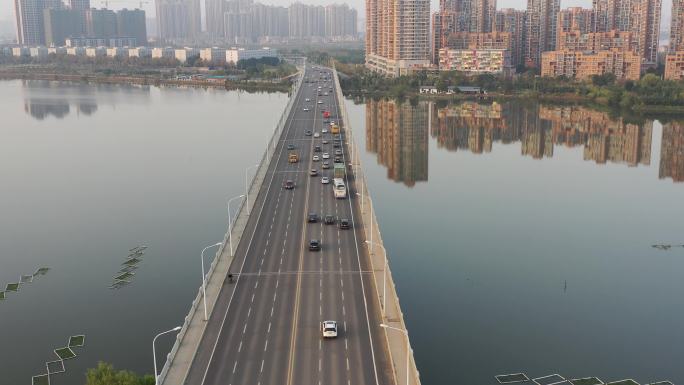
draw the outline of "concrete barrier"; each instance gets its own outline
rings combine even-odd
[[[403,315],[381,236],[371,197],[369,192],[365,174],[361,165],[358,148],[354,139],[347,114],[343,96],[336,69],[333,66],[334,80],[337,96],[340,106],[342,127],[345,133],[346,144],[350,155],[356,190],[360,195],[358,199],[361,212],[360,224],[364,230],[366,245],[369,251],[374,280],[375,293],[382,308],[383,318],[382,322],[391,327],[383,329],[393,367],[395,385],[411,384],[416,385],[421,384]]]
[[[268,143],[248,190],[250,199],[247,207],[246,199],[242,199],[238,208],[229,225],[223,241],[206,275],[206,292],[207,311],[210,315],[218,299],[222,285],[226,278],[233,259],[229,247],[229,237],[232,236],[233,252],[237,249],[253,207],[262,185],[279,140],[285,128],[286,123],[303,79],[304,68],[300,66],[300,73],[298,79],[293,87],[292,94]],[[158,383],[165,385],[180,385],[184,383],[199,346],[207,324],[204,320],[204,311],[202,304],[202,288],[200,284],[197,295],[193,301],[181,329],[177,335],[176,340],[159,375]]]

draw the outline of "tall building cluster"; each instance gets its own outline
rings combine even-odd
[[[358,33],[357,26],[357,11],[346,5],[333,4],[326,6],[317,6],[300,3],[293,3],[289,7],[275,6],[256,3],[252,0],[207,0],[206,8],[212,12],[207,12],[207,32],[214,41],[225,41],[236,44],[262,43],[295,40],[336,40],[355,39]]]
[[[392,76],[397,76],[407,74],[415,68],[421,68],[430,65],[430,38],[429,34],[430,18],[430,0],[366,0],[366,65],[372,70]]]
[[[201,9],[200,0],[155,0],[155,6],[158,32],[160,40],[165,42],[180,41],[190,41],[198,38],[202,31],[201,18]]]
[[[136,44],[144,46],[147,42],[147,37],[144,11],[139,9],[131,10],[125,9],[117,11],[90,8],[90,0],[71,0],[68,6],[64,5],[61,0],[15,0],[15,9],[18,43],[22,45],[32,45],[63,46],[69,38],[103,39],[105,40],[125,38],[128,40],[135,39]]]
[[[421,0],[366,0],[366,65],[371,69],[392,76],[410,72],[417,67],[428,67],[474,73],[510,74],[520,67],[539,68],[543,75],[582,78],[611,73],[622,79],[637,79],[645,69],[656,65],[658,50],[662,0],[593,0],[592,8],[573,7],[560,9],[560,0],[527,0],[526,10],[497,9],[495,0],[440,0],[440,9],[432,14],[431,39],[426,38],[428,3]],[[670,54],[668,62],[672,78],[684,78],[684,0],[673,0]],[[431,40],[429,50],[424,44]],[[423,64],[428,59],[432,65]]]

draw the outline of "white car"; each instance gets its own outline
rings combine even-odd
[[[322,104],[324,103],[320,100],[316,103],[318,104]]]
[[[322,134],[323,132],[324,134],[329,132],[330,131],[326,128],[323,128],[322,130]]]
[[[323,153],[322,156],[323,159],[329,159],[330,157],[329,153]]]
[[[320,133],[319,132],[315,132],[313,136],[314,138],[318,138],[320,137]]]
[[[336,338],[338,333],[337,332],[337,325],[336,321],[329,320],[327,321],[323,321],[321,325],[322,337],[325,338]]]
[[[335,121],[332,121],[331,119],[330,124],[331,126],[335,125]]]
[[[314,155],[312,159],[314,161],[319,161],[320,159],[318,155]]]
[[[305,107],[304,106],[303,111],[308,112],[309,110],[309,108]]]
[[[321,183],[324,184],[329,184],[330,182],[329,178],[327,177],[322,177],[321,179]]]
[[[310,102],[310,98],[306,98],[305,100],[306,102]]]

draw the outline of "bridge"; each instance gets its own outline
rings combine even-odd
[[[159,377],[159,383],[166,385],[361,385],[420,384],[408,337],[372,208],[372,204],[346,115],[336,70],[303,64],[293,89],[293,93],[246,194],[206,276],[206,287],[200,289]],[[332,177],[336,151],[340,149],[338,161],[346,166],[347,199],[335,199],[332,184],[322,184],[322,176]],[[321,321],[337,321],[338,338],[322,339]],[[336,149],[336,136],[323,130],[329,127],[328,119],[340,125],[340,144]],[[320,240],[321,251],[309,251],[312,239]],[[300,160],[292,164],[287,157],[294,151]],[[322,219],[328,214],[335,222],[327,225]],[[349,221],[349,230],[339,225],[343,218]],[[294,182],[294,189],[284,189],[285,181]],[[315,213],[319,219],[310,222],[309,213]],[[206,293],[206,321],[202,293]],[[329,162],[330,169],[323,169],[323,162]],[[323,111],[330,112],[330,118],[324,118]],[[312,169],[318,170],[316,176],[310,176]],[[325,152],[330,159],[322,159]]]

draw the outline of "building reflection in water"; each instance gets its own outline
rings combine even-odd
[[[671,178],[675,182],[684,182],[684,122],[671,122],[663,125],[661,145],[661,149],[659,171],[659,179]]]
[[[576,106],[549,107],[536,104],[504,103],[479,104],[475,102],[466,102],[461,104],[437,109],[431,130],[431,135],[437,138],[438,145],[451,151],[463,149],[476,153],[490,152],[493,142],[499,141],[503,143],[521,142],[521,154],[537,159],[553,157],[555,146],[575,147],[584,146],[584,159],[601,164],[608,162],[626,164],[630,166],[649,165],[651,156],[652,120],[640,124],[627,122],[622,118],[613,118],[603,112]]]
[[[428,102],[421,101],[414,105],[408,102],[400,102],[392,100],[371,101],[366,102],[366,150],[377,154],[377,161],[388,169],[387,173],[388,178],[397,182],[401,182],[410,187],[414,186],[416,182],[428,181],[428,131],[430,114]]]
[[[546,106],[533,103],[522,103],[518,102],[481,104],[476,102],[468,102],[439,106],[432,102],[420,101],[415,104],[390,100],[366,102],[366,150],[377,154],[377,161],[388,169],[388,178],[412,186],[428,179],[428,128],[438,147],[451,151],[467,151],[478,154],[491,152],[495,141],[504,144],[520,143],[521,155],[539,159],[554,157],[554,147],[582,148],[583,159],[597,164],[616,163],[633,167],[650,165],[653,130],[653,120],[647,120],[634,122],[619,116],[614,117],[604,112],[578,106]],[[676,182],[684,182],[684,121],[663,124],[660,154],[659,175],[661,179],[669,178]]]
[[[78,116],[90,116],[98,111],[98,104],[113,105],[130,99],[133,94],[146,96],[142,99],[135,99],[139,102],[149,98],[149,86],[127,85],[111,85],[105,84],[97,85],[82,83],[63,82],[43,80],[21,81],[24,95],[24,111],[37,120],[43,120],[50,117],[62,119],[69,115],[74,110]]]

